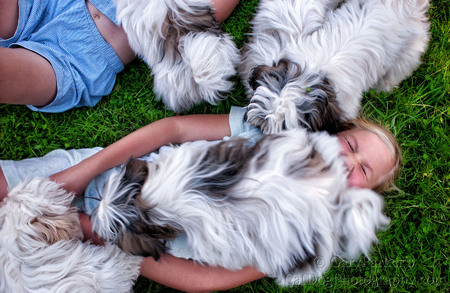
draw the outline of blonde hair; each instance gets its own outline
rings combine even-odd
[[[401,150],[397,140],[393,134],[386,128],[380,125],[360,117],[353,120],[347,121],[342,127],[341,131],[348,130],[356,128],[369,131],[377,135],[385,144],[388,148],[391,154],[394,164],[392,168],[389,173],[382,177],[377,184],[373,189],[377,192],[381,192],[388,191],[395,188],[395,180],[399,172],[401,163]]]

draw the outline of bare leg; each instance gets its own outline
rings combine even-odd
[[[239,2],[239,0],[211,0],[213,8],[214,8],[216,12],[215,15],[217,21],[221,22],[228,18],[236,6]]]
[[[50,103],[56,95],[57,86],[55,74],[51,65],[46,59],[34,52],[21,48],[0,48],[0,103],[17,104],[26,104],[38,106],[44,106]]]
[[[136,57],[133,51],[129,45],[126,33],[121,26],[115,25],[107,16],[102,13],[92,4],[88,1],[86,1],[86,4],[91,16],[95,23],[97,28],[104,39],[108,43],[109,43],[121,60],[121,62],[125,65],[131,62]]]
[[[16,30],[18,21],[18,0],[0,0],[0,38],[6,39],[11,38],[14,34]]]
[[[0,202],[4,201],[3,200],[7,195],[7,184],[6,179],[3,172],[1,168],[0,169]]]
[[[111,45],[125,66],[135,58],[135,55],[128,43],[127,37],[122,27],[117,26],[88,1],[85,2],[91,15],[99,31],[105,40],[107,42]],[[212,5],[216,11],[215,15],[216,19],[220,22],[224,21],[232,12],[240,0],[212,0]]]

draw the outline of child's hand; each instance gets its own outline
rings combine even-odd
[[[79,217],[84,237],[83,241],[89,241],[94,244],[99,245],[104,245],[104,243],[99,237],[92,229],[92,224],[88,215],[81,213],[79,213]]]

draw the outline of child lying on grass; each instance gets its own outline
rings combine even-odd
[[[102,150],[100,148],[79,150],[56,150],[41,158],[30,159],[21,161],[0,161],[0,195],[5,198],[7,190],[28,176],[50,176],[53,180],[63,183],[67,190],[85,195],[84,205],[88,212],[93,209],[98,200],[89,200],[108,173],[102,173],[125,162],[132,158],[139,158],[166,145],[198,140],[217,140],[227,136],[241,135],[255,141],[261,137],[260,132],[244,123],[245,108],[239,109],[233,108],[229,115],[197,115],[172,117],[159,120],[136,131]],[[384,129],[361,119],[344,126],[342,131],[337,134],[348,171],[348,185],[352,187],[368,188],[384,192],[392,183],[398,170],[400,161],[400,153],[394,137]],[[141,274],[164,285],[186,291],[204,291],[229,289],[265,276],[251,266],[239,271],[229,271],[219,267],[202,266],[191,261],[165,254],[157,262],[152,258],[146,258],[141,267]],[[85,229],[85,238],[98,240],[92,233],[88,216],[81,214],[81,219]]]

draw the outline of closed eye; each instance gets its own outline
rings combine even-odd
[[[346,135],[345,137],[344,137],[351,151],[354,153],[355,151],[353,147],[349,141]]]
[[[368,179],[367,175],[366,166],[362,164],[360,164],[361,171],[363,172],[364,176],[366,181],[368,181]],[[349,147],[353,154],[354,152],[355,154],[355,147],[352,145],[346,135],[345,137],[344,137]]]
[[[361,165],[361,169],[364,174],[364,175],[366,178],[367,179],[366,167],[363,165]]]

